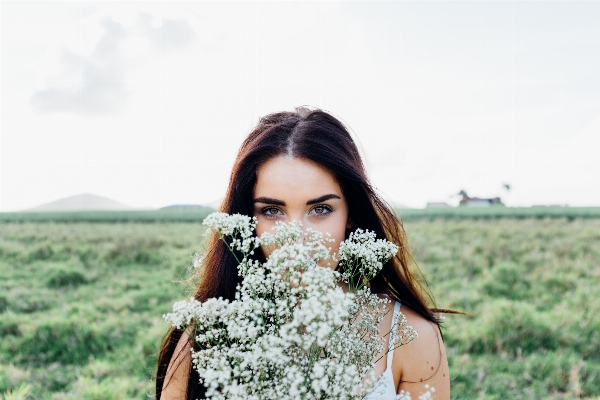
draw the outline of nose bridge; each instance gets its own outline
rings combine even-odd
[[[301,222],[304,226],[305,223],[305,219],[304,216],[302,212],[293,212],[288,215],[288,222],[297,221]]]
[[[286,222],[298,221],[302,223],[302,229],[304,230],[309,225],[309,221],[306,214],[303,210],[298,210],[296,211],[292,211],[288,213],[288,221]]]

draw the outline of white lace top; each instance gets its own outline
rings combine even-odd
[[[387,365],[386,369],[377,382],[373,391],[363,399],[366,400],[394,400],[396,397],[396,390],[392,370],[392,364],[394,349],[393,345],[396,337],[396,331],[395,327],[399,316],[400,308],[400,303],[396,301],[392,318],[391,330],[390,334],[388,347],[389,351],[387,354]]]

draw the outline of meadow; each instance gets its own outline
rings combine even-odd
[[[417,209],[404,208],[396,210],[404,221],[409,221],[426,219],[430,220],[447,219],[497,219],[502,218],[525,219],[565,218],[569,220],[577,218],[600,218],[600,207],[573,207],[551,206],[515,207],[492,206],[490,207],[448,207]],[[0,212],[0,223],[5,222],[104,222],[108,223],[127,222],[201,222],[213,210],[207,207],[202,209],[172,209],[125,211],[81,211],[59,212]]]
[[[157,218],[138,222],[109,219],[102,222],[70,222],[66,218],[49,221],[0,222],[0,399],[152,399],[155,356],[159,342],[167,327],[161,316],[170,310],[173,302],[190,295],[185,282],[195,252],[202,248],[204,228],[194,219],[179,223]],[[553,218],[405,218],[405,224],[415,259],[427,278],[438,305],[471,313],[467,316],[448,316],[444,331],[452,378],[452,399],[600,398],[600,386],[600,219],[557,216]]]

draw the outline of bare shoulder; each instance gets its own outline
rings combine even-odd
[[[190,341],[191,327],[183,332],[178,342],[168,366],[161,394],[161,400],[185,400],[186,396],[188,380],[191,369],[192,360],[191,355],[191,346]]]
[[[411,326],[418,332],[418,336],[415,340],[396,349],[393,358],[393,372],[397,386],[401,390],[410,392],[414,398],[425,391],[425,383],[435,388],[435,400],[441,400],[450,399],[450,384],[447,357],[441,334],[437,325],[424,318],[406,306],[402,306],[401,311],[406,317],[407,325]]]

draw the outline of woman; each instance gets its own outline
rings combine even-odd
[[[294,112],[274,113],[263,118],[242,144],[231,174],[228,190],[220,210],[230,214],[238,213],[258,217],[257,236],[270,229],[276,222],[298,220],[306,227],[331,234],[333,253],[351,230],[358,228],[371,230],[399,246],[398,253],[370,283],[373,291],[397,301],[383,319],[380,331],[382,336],[389,330],[400,306],[409,323],[420,334],[417,339],[377,358],[374,373],[381,375],[386,400],[403,390],[416,395],[423,392],[425,383],[434,387],[436,400],[449,399],[449,378],[447,361],[435,309],[428,307],[429,297],[421,285],[411,267],[407,241],[402,225],[388,205],[380,199],[370,184],[357,148],[347,130],[340,121],[324,111],[299,108]],[[199,377],[191,365],[190,348],[194,345],[187,333],[172,328],[165,337],[159,355],[156,387],[157,399],[169,400],[204,398],[204,389],[199,383]],[[233,300],[239,278],[234,257],[220,240],[212,236],[208,243],[202,278],[195,295],[196,300],[203,301],[216,296]]]

